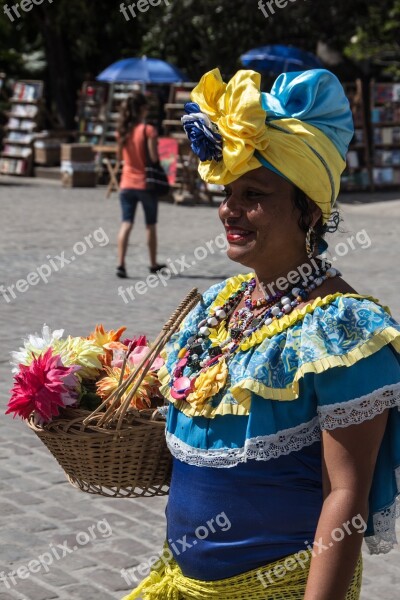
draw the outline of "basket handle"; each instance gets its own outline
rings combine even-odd
[[[113,416],[113,420],[118,417],[117,429],[120,429],[124,418],[130,406],[131,399],[133,398],[147,373],[150,369],[151,363],[156,356],[158,356],[161,351],[165,346],[168,341],[179,327],[183,320],[202,298],[202,296],[196,291],[194,295],[192,293],[194,290],[191,291],[192,297],[185,304],[184,308],[178,308],[163,328],[165,333],[160,335],[157,339],[150,353],[147,358],[147,363],[137,381],[122,405],[118,407]],[[142,368],[139,366],[132,375],[132,382],[135,378],[135,374]],[[144,364],[146,359],[144,359],[143,364]]]
[[[163,327],[149,351],[136,368],[124,382],[123,378],[126,366],[127,357],[125,356],[121,371],[119,385],[109,397],[87,417],[83,420],[83,425],[87,426],[93,418],[97,414],[108,405],[107,409],[97,423],[99,426],[108,424],[113,421],[118,417],[117,430],[121,428],[123,420],[130,406],[130,402],[132,398],[141,384],[155,358],[160,352],[188,314],[202,298],[197,288],[193,288],[171,315]],[[116,410],[116,408],[120,402],[121,397],[138,375],[143,368],[143,370],[130,393],[124,401]],[[131,407],[132,411],[138,410]]]

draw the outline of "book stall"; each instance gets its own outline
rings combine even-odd
[[[44,129],[47,116],[44,101],[44,82],[40,80],[21,80],[14,83],[12,87],[12,96],[7,102],[8,108],[5,112],[7,121],[4,127],[0,160],[0,174],[19,176],[33,176],[46,177],[49,170],[56,171],[56,178],[60,178],[59,169],[53,168],[60,165],[61,153],[61,144],[71,138],[71,132],[65,131]]]
[[[108,95],[108,85],[98,82],[84,82],[78,98],[77,109],[78,137],[78,143],[101,144],[104,134],[104,123],[106,119],[105,115]]]
[[[388,83],[381,83],[371,82],[371,115],[373,162],[373,182],[375,188],[398,187],[400,184],[400,84]]]
[[[6,76],[4,72],[0,72],[0,142],[1,144],[5,134],[6,114],[5,114],[8,109],[8,99],[7,95],[5,91],[5,84]]]
[[[5,129],[6,133],[3,142],[3,147],[0,159],[0,173],[14,175],[31,176],[33,172],[33,157],[35,133],[41,128],[43,113],[43,81],[26,80],[28,81],[17,81],[13,87],[13,94],[10,100],[11,108],[7,115],[8,119]]]
[[[73,132],[42,130],[45,124],[44,83],[40,80],[17,80],[12,87],[12,96],[8,99],[4,91],[6,76],[0,72],[0,111],[3,116],[0,120],[0,137],[2,144],[0,159],[0,174],[8,175],[50,177],[61,181],[63,186],[95,186],[99,183],[108,185],[107,196],[117,189],[120,175],[117,163],[116,131],[121,103],[135,90],[146,94],[150,108],[148,119],[159,131],[159,148],[161,164],[166,172],[177,203],[212,202],[223,194],[221,188],[202,182],[197,174],[198,161],[192,152],[181,124],[185,103],[190,101],[190,94],[196,83],[148,84],[138,81],[124,82],[84,81],[78,95],[76,116],[77,130]],[[369,88],[359,80],[343,84],[352,109],[355,131],[349,149],[346,168],[342,176],[341,188],[343,192],[391,188],[400,184],[400,84],[371,82]],[[73,142],[69,151],[67,142]]]
[[[109,179],[114,182],[118,175],[115,171],[117,150],[116,139],[116,134],[120,104],[134,91],[141,91],[146,94],[150,107],[148,122],[157,125],[162,108],[159,98],[157,86],[145,85],[139,82],[129,82],[107,83],[95,81],[97,82],[84,82],[78,100],[77,112],[78,134],[78,143],[92,144],[95,153],[99,182],[105,182]]]
[[[371,189],[372,175],[367,122],[367,114],[365,106],[362,84],[361,80],[357,79],[354,83],[344,83],[343,86],[350,104],[353,116],[355,130],[353,139],[350,144],[347,156],[347,162],[346,169],[342,176],[341,185],[342,191],[359,191]]]

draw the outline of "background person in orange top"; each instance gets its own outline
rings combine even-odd
[[[156,196],[146,190],[145,168],[146,164],[146,141],[151,162],[158,162],[157,131],[153,126],[144,124],[148,111],[148,105],[145,96],[139,92],[134,92],[121,105],[117,132],[118,146],[118,161],[123,160],[123,167],[120,185],[120,200],[122,211],[122,222],[118,237],[118,259],[117,276],[123,278],[127,277],[125,261],[129,238],[133,226],[137,203],[141,202],[144,210],[147,233],[147,241],[150,259],[150,272],[154,273],[166,266],[158,264],[156,259],[157,251],[157,235],[156,228],[158,208],[158,201]]]

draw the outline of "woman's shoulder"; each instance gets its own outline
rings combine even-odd
[[[339,276],[332,278],[330,278],[324,281],[322,285],[313,290],[310,294],[308,302],[312,302],[314,300],[319,297],[324,297],[336,294],[350,294],[359,295],[359,293],[347,282]]]
[[[311,292],[307,301],[298,306],[301,309],[308,305],[317,306],[320,300],[322,304],[333,304],[333,308],[344,307],[342,306],[357,308],[362,304],[364,311],[367,307],[374,312],[381,311],[391,314],[390,308],[382,304],[379,299],[375,298],[370,294],[362,294],[354,288],[346,281],[341,276],[327,279],[323,284]]]
[[[145,127],[146,134],[148,138],[153,138],[157,137],[158,133],[156,128],[153,125],[149,124],[144,125],[143,123],[143,128]]]

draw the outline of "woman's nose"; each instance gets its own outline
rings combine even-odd
[[[220,206],[220,215],[225,218],[232,217],[236,217],[241,215],[242,209],[241,204],[238,198],[232,193],[232,194],[223,201]]]

